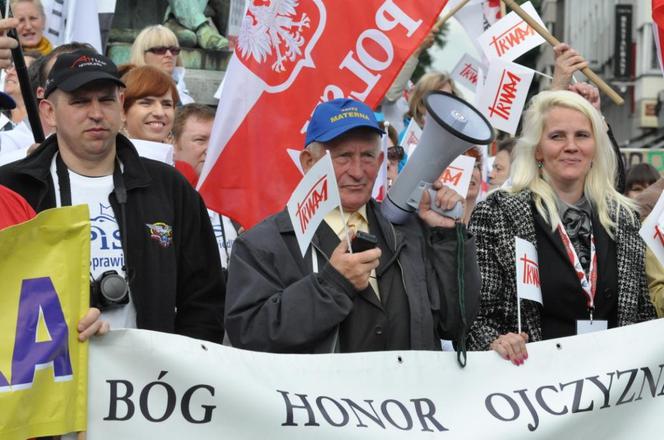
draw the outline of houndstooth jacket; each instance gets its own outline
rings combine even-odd
[[[468,350],[488,350],[491,343],[500,335],[517,331],[516,277],[515,258],[515,235],[536,245],[535,220],[532,209],[532,194],[528,189],[514,194],[498,191],[493,193],[476,207],[470,220],[469,229],[476,238],[478,260],[481,274],[481,301],[479,314],[469,331]],[[649,299],[644,266],[645,244],[638,234],[639,226],[631,223],[625,210],[620,210],[615,235],[618,275],[618,327],[656,318],[656,313]],[[521,302],[522,322],[522,331],[528,333],[530,342],[542,340],[541,317],[541,305],[537,302],[525,300]]]

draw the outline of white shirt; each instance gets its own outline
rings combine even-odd
[[[228,268],[228,262],[230,258],[230,253],[234,242],[237,237],[237,233],[234,226],[229,218],[221,215],[208,209],[208,212],[219,250],[221,262],[223,268]],[[222,227],[222,220],[223,222],[223,230]],[[225,237],[225,244],[224,241],[224,235]]]

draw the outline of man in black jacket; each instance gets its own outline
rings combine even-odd
[[[460,336],[459,308],[448,303],[449,298],[458,299],[459,281],[464,282],[468,295],[466,313],[469,325],[477,310],[480,282],[473,237],[467,237],[464,243],[459,243],[454,220],[440,215],[429,209],[427,194],[418,215],[413,215],[404,225],[393,225],[382,215],[378,205],[370,196],[383,156],[380,147],[380,129],[371,110],[362,103],[347,99],[337,99],[318,105],[308,126],[306,146],[299,157],[305,173],[328,151],[331,155],[347,227],[338,210],[332,211],[320,225],[305,258],[301,255],[291,221],[286,210],[267,219],[236,239],[230,261],[225,326],[230,343],[237,347],[270,352],[311,353],[392,350],[441,350],[440,338],[455,339]],[[378,239],[378,247],[362,252],[348,253],[345,228],[372,233]],[[462,199],[457,193],[436,183],[438,205],[446,210]],[[459,244],[463,247],[465,275],[461,281],[457,277]],[[465,229],[461,224],[459,233],[465,236]]]
[[[118,133],[122,123],[123,85],[113,61],[90,50],[81,50],[59,56],[50,72],[40,110],[47,123],[56,127],[56,133],[48,138],[27,158],[0,168],[0,182],[23,196],[37,212],[57,206],[86,204],[90,207],[91,230],[91,269],[92,303],[103,310],[102,319],[110,322],[112,328],[138,328],[175,333],[217,342],[223,338],[223,306],[225,287],[219,269],[219,257],[207,212],[201,198],[182,176],[171,167],[139,156],[130,141]]]

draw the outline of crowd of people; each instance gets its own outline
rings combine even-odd
[[[90,207],[92,258],[116,262],[90,268],[93,306],[77,327],[82,340],[112,328],[139,328],[180,334],[246,349],[283,353],[320,353],[389,350],[441,350],[441,339],[472,350],[493,350],[518,366],[528,358],[527,343],[582,333],[590,321],[594,329],[613,328],[656,318],[664,312],[664,270],[639,236],[640,222],[647,216],[664,188],[659,172],[648,164],[633,166],[626,174],[616,142],[602,117],[598,90],[587,84],[571,82],[573,73],[588,63],[566,43],[555,47],[556,65],[552,87],[530,99],[518,138],[501,137],[492,158],[476,146],[464,153],[476,159],[468,194],[464,197],[435,181],[433,202],[425,192],[417,213],[404,224],[391,224],[371,195],[383,159],[388,163],[389,184],[394,183],[408,157],[400,139],[411,118],[422,128],[429,122],[424,99],[433,90],[461,96],[448,74],[429,72],[410,88],[407,83],[417,62],[409,60],[378,110],[346,98],[318,104],[308,125],[300,161],[305,174],[325,153],[331,153],[344,215],[335,209],[319,227],[306,255],[302,256],[286,209],[244,232],[235,221],[207,209],[195,186],[204,163],[215,114],[211,107],[195,103],[186,88],[178,38],[167,26],[155,25],[142,30],[132,47],[130,64],[120,66],[82,42],[53,47],[43,35],[44,15],[39,0],[11,0],[15,18],[0,21],[0,29],[16,28],[23,47],[46,141],[35,143],[9,51],[17,41],[0,35],[0,67],[6,71],[2,100],[8,119],[0,136],[0,158],[11,157],[0,169],[0,229],[29,219],[45,209],[85,203]],[[523,300],[518,317],[515,236],[528,241],[537,248],[542,302]],[[377,246],[360,252],[350,252],[346,231],[372,233]],[[153,160],[142,150],[152,143],[174,154],[173,160]],[[432,202],[445,210],[462,202],[465,212],[458,218],[445,217],[430,208]],[[103,291],[103,281],[112,275],[123,280],[119,291]],[[386,158],[381,148],[383,135],[389,138]]]

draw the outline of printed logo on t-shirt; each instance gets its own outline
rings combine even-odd
[[[153,224],[146,224],[149,230],[150,238],[157,241],[161,247],[168,248],[172,243],[172,227],[163,222],[157,222]]]
[[[98,207],[91,209],[91,271],[94,276],[102,272],[113,269],[118,269],[124,267],[124,258],[120,233],[113,211],[111,206],[98,203]]]

